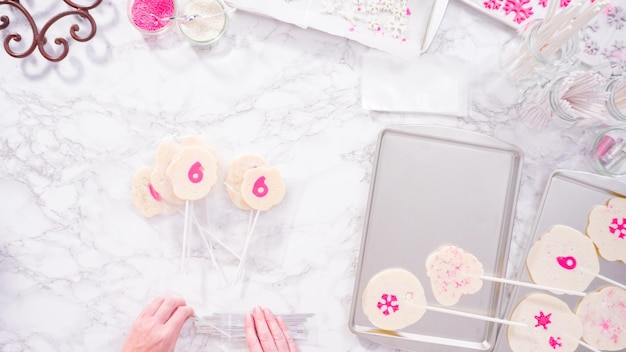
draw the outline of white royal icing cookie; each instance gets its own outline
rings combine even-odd
[[[178,206],[167,202],[162,197],[154,188],[151,183],[151,177],[152,169],[148,168],[141,168],[135,175],[132,180],[131,191],[133,202],[142,215],[149,217],[153,217],[162,214],[171,214],[177,210]]]
[[[226,175],[225,186],[229,197],[233,203],[238,207],[245,210],[251,210],[250,206],[243,200],[241,192],[241,187],[244,178],[244,174],[247,170],[268,165],[262,157],[254,155],[243,155],[231,161],[227,176]]]
[[[278,204],[282,201],[285,195],[285,187],[283,183],[281,174],[277,168],[265,166],[249,169],[244,174],[241,189],[241,194],[244,201],[253,209],[265,211]]]
[[[195,146],[187,146],[181,148],[167,168],[166,174],[171,183],[175,195],[180,198],[186,200],[197,200],[206,196],[217,181],[217,161],[211,152],[206,148]]]
[[[595,206],[591,211],[588,219],[587,234],[596,245],[601,256],[607,260],[612,261],[619,261],[626,262],[626,199],[622,198],[613,198],[609,200],[607,205],[603,205]]]
[[[179,204],[183,204],[184,200],[181,199],[174,194],[170,180],[167,178],[166,173],[167,168],[174,157],[181,148],[172,142],[163,142],[158,146],[155,161],[155,166],[150,175],[152,185],[162,198],[171,203]]]
[[[533,281],[537,284],[558,288],[580,291],[585,291],[591,282],[599,272],[599,260],[593,242],[579,231],[570,227],[562,225],[555,225],[534,244],[529,251],[526,263],[528,271]]]
[[[525,323],[527,327],[507,326],[507,339],[509,346],[513,352],[555,352],[574,352],[578,346],[578,341],[582,335],[583,331],[582,323],[575,314],[571,312],[567,304],[554,296],[541,293],[533,293],[522,299],[513,310],[510,321]]]
[[[482,281],[479,277],[483,271],[483,267],[479,260],[471,254],[455,246],[450,245],[443,246],[429,255],[426,261],[427,276],[430,278],[431,286],[435,299],[441,304],[445,306],[450,306],[456,304],[463,295],[472,294],[478,291],[482,288]]]
[[[386,330],[397,330],[402,329],[418,321],[425,312],[426,303],[427,304],[423,288],[419,280],[411,273],[405,269],[397,268],[392,268],[381,271],[372,277],[363,291],[361,300],[363,312],[374,326]]]
[[[626,291],[620,288],[613,286],[609,286],[603,288],[596,292],[589,293],[580,301],[576,310],[576,314],[582,322],[584,329],[583,336],[583,340],[589,344],[603,351],[616,351],[626,349]]]

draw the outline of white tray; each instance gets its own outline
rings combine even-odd
[[[365,29],[363,23],[366,19],[365,8],[367,1],[362,1],[362,10],[358,11],[360,20],[356,25],[352,25],[346,18],[339,14],[341,9],[337,9],[336,13],[332,14],[323,13],[324,0],[267,0],[263,1],[253,0],[226,0],[229,5],[242,10],[270,17],[305,28],[313,28],[330,34],[347,38],[361,43],[365,45],[407,58],[416,57],[427,50],[435,35],[443,18],[449,0],[409,0],[410,16],[408,16],[406,35],[400,38],[394,38],[387,34],[375,33]],[[341,4],[345,7],[350,5]]]

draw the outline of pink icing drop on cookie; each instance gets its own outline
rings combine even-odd
[[[396,313],[399,309],[397,296],[385,293],[381,295],[381,302],[380,300],[377,304],[377,308],[382,311],[382,314],[386,316],[390,314],[392,312]]]
[[[152,197],[157,201],[162,201],[162,197],[161,196],[153,187],[151,183],[149,183],[148,186],[149,191]]]
[[[558,337],[555,339],[554,337],[550,337],[549,342],[550,346],[554,349],[557,349],[558,347],[562,347],[562,343],[560,342],[561,338],[559,337]]]
[[[609,230],[612,234],[617,235],[619,239],[624,239],[626,236],[626,219],[622,218],[620,222],[618,218],[614,218],[609,226]]]
[[[199,162],[195,162],[190,168],[188,174],[189,181],[193,183],[197,183],[201,182],[204,176],[202,164]]]
[[[540,312],[539,316],[534,316],[537,321],[537,324],[534,326],[537,327],[541,326],[545,329],[543,330],[547,330],[547,325],[550,324],[551,324],[550,318],[552,314],[552,313],[545,315],[543,311],[540,311]]]
[[[564,268],[568,270],[572,270],[576,268],[577,264],[576,260],[573,256],[569,256],[565,257],[560,256],[556,258],[556,259],[559,265]]]
[[[261,176],[255,181],[252,192],[255,196],[260,198],[264,197],[268,194],[269,190],[266,184],[265,183],[265,176]]]

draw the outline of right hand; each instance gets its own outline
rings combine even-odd
[[[246,341],[250,352],[297,352],[298,349],[283,320],[279,317],[275,317],[269,309],[265,308],[256,307],[253,311],[245,316],[245,321]]]

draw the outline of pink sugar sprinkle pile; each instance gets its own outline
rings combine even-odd
[[[174,15],[174,0],[137,0],[132,4],[131,11],[131,18],[134,24],[139,28],[148,31],[157,31],[169,23],[160,19],[170,17]]]

